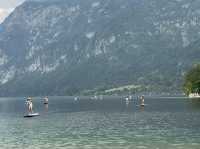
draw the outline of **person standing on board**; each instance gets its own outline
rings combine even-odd
[[[48,104],[48,98],[47,95],[44,99],[44,104]]]
[[[145,105],[144,102],[144,96],[143,94],[140,98],[141,103],[140,106],[144,106]]]
[[[27,107],[28,107],[28,111],[29,113],[33,113],[33,105],[31,97],[28,97],[26,101]]]

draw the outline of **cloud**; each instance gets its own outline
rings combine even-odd
[[[0,8],[0,22],[1,24],[4,20],[13,10],[12,8],[7,9],[3,8]]]
[[[0,22],[1,24],[4,20],[14,9],[15,8],[23,3],[25,0],[0,0]]]

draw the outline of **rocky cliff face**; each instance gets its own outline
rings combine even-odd
[[[181,78],[185,70],[200,58],[198,54],[200,49],[191,47],[199,40],[200,34],[200,2],[192,0],[130,0],[47,0],[30,0],[17,7],[14,12],[0,25],[0,86],[1,95],[24,95],[61,94],[74,93],[86,89],[96,88],[104,86],[115,86],[127,84],[143,84],[149,85],[156,90],[155,86],[162,86],[168,90],[180,89]]]

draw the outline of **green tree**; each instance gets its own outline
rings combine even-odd
[[[185,94],[188,95],[191,93],[199,93],[200,95],[200,64],[195,64],[192,68],[192,69],[187,72],[185,76],[185,79],[183,87],[184,89]]]

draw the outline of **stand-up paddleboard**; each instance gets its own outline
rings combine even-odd
[[[146,104],[141,104],[140,105],[136,105],[136,106],[140,106],[143,107],[148,105]]]
[[[30,113],[28,114],[23,116],[26,117],[32,117],[39,116],[39,113]]]
[[[48,102],[44,102],[44,104],[48,104]]]

